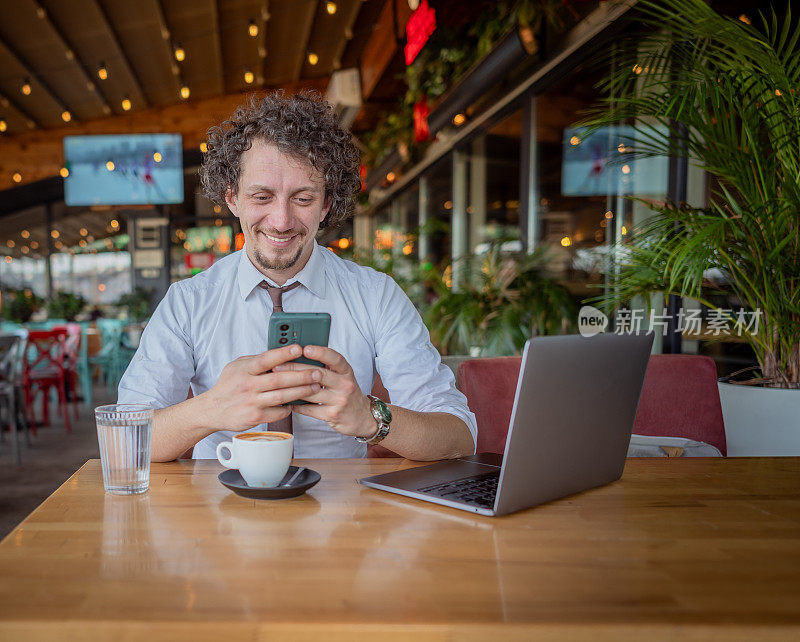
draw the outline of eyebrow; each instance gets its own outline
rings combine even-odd
[[[268,186],[264,185],[252,185],[247,187],[247,191],[252,192],[264,191],[273,192],[276,190]],[[318,189],[312,185],[307,186],[302,186],[294,190],[291,194],[294,194],[305,191],[314,192],[318,191]]]

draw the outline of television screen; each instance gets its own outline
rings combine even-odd
[[[663,195],[667,192],[668,157],[634,157],[630,150],[643,135],[632,127],[624,126],[603,127],[588,136],[584,135],[586,128],[565,128],[563,143],[562,192],[564,196],[621,195]],[[655,126],[649,135],[667,137],[666,128]]]
[[[183,202],[183,174],[182,143],[180,134],[132,134],[122,135],[69,136],[64,138],[64,151],[65,165],[68,171],[64,184],[66,204],[71,206],[153,204],[178,203]]]

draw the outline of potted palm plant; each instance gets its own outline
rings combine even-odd
[[[545,274],[545,249],[541,248],[532,254],[512,253],[502,251],[503,240],[498,240],[491,243],[486,254],[472,258],[466,270],[465,284],[455,292],[449,287],[446,274],[431,266],[425,271],[424,279],[435,291],[439,298],[423,314],[433,341],[443,355],[495,356],[520,354],[526,340],[533,336],[566,332],[577,315],[577,308],[570,293],[567,289]]]
[[[761,315],[758,328],[743,326],[730,310],[722,310],[752,347],[760,365],[760,377],[744,383],[719,383],[729,455],[800,455],[800,241],[800,47],[800,24],[786,3],[786,15],[723,17],[702,0],[643,0],[638,3],[649,33],[644,39],[618,48],[617,66],[604,83],[610,97],[588,123],[591,127],[630,122],[638,133],[631,142],[635,155],[683,156],[707,172],[714,187],[707,207],[694,207],[684,203],[645,202],[654,214],[633,233],[613,288],[602,298],[613,307],[637,295],[659,292],[694,298],[712,309],[719,308],[705,296],[708,270],[716,270],[724,274],[728,289],[746,308]],[[667,130],[668,139],[658,133]]]

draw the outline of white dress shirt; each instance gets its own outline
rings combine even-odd
[[[449,413],[463,420],[476,440],[477,428],[474,414],[469,411],[465,396],[456,389],[452,371],[443,364],[417,311],[399,286],[387,275],[336,256],[333,252],[316,244],[307,265],[284,286],[298,280],[303,285],[282,294],[284,312],[328,312],[331,317],[329,346],[344,356],[352,368],[362,393],[369,394],[378,372],[393,404],[414,411]],[[224,366],[238,357],[258,354],[266,350],[272,303],[267,292],[257,285],[265,278],[253,265],[243,249],[223,258],[202,273],[172,285],[145,328],[139,348],[119,384],[119,403],[149,403],[157,409],[185,401],[190,384],[195,397],[215,385]],[[341,458],[366,457],[366,445],[335,431],[323,421],[294,413],[295,458]],[[221,429],[200,441],[193,449],[194,458],[216,458],[216,445],[231,438],[234,432]],[[267,430],[266,423],[251,430]]]

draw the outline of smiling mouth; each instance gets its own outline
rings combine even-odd
[[[290,236],[280,237],[267,234],[263,232],[259,232],[273,245],[282,246],[289,244],[297,235],[295,234]]]

